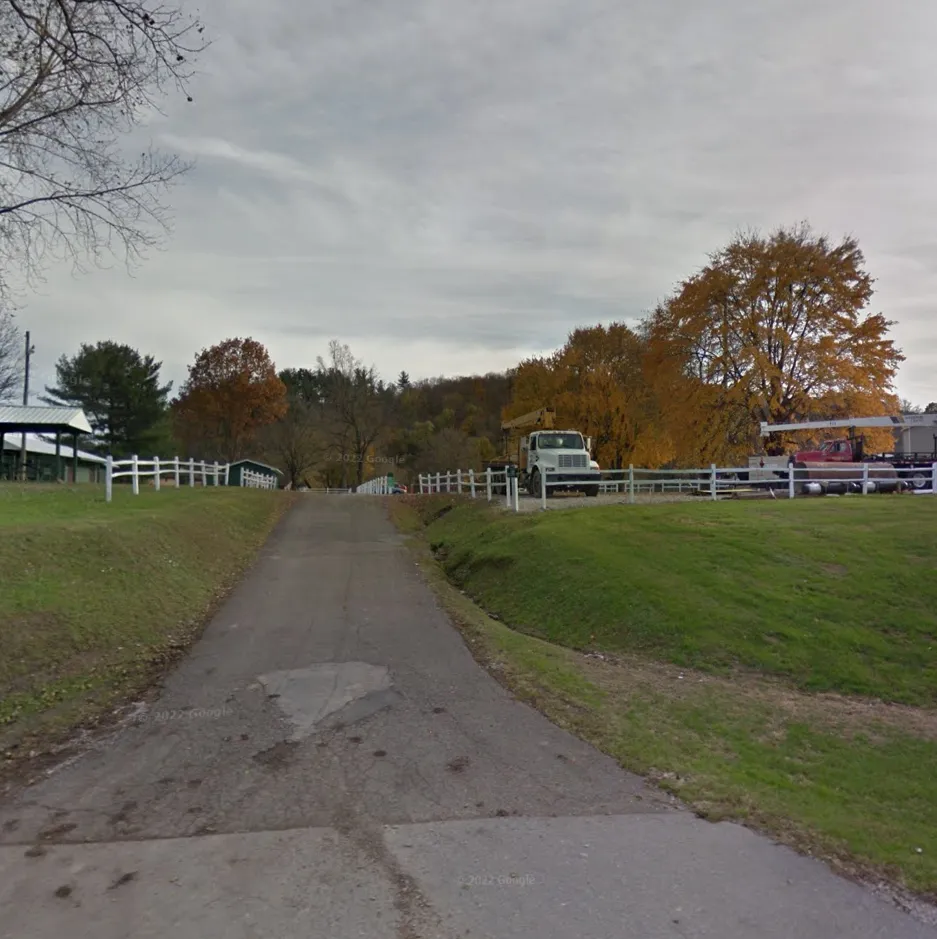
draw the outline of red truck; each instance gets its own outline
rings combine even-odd
[[[795,468],[803,471],[802,479],[823,479],[825,467],[836,464],[825,476],[835,477],[836,469],[843,470],[843,464],[855,467],[858,475],[864,463],[870,466],[869,476],[877,482],[877,491],[891,491],[904,488],[924,489],[931,487],[934,465],[937,461],[937,414],[905,414],[898,417],[870,417],[782,424],[761,423],[762,437],[776,432],[815,429],[848,428],[848,437],[824,441],[817,448],[797,451],[784,461],[793,461]],[[856,427],[891,427],[895,432],[895,449],[888,452],[867,454],[863,435],[855,433]],[[889,479],[895,484],[886,484]]]

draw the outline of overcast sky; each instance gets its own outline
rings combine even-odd
[[[504,369],[528,354],[552,351],[578,325],[639,318],[743,226],[772,227],[805,219],[830,236],[856,235],[877,283],[873,307],[898,322],[893,334],[909,358],[899,374],[899,393],[921,404],[937,399],[937,5],[924,0],[718,0],[704,5],[693,0],[429,0],[395,3],[358,0],[205,0],[199,7],[215,43],[203,58],[191,105],[176,101],[147,131],[157,145],[197,159],[196,171],[171,196],[177,224],[171,242],[131,280],[121,266],[76,278],[56,269],[18,315],[36,343],[34,389],[54,379],[54,360],[82,343],[114,338],[163,359],[166,377],[180,382],[197,350],[231,336],[251,336],[267,344],[278,367],[312,365],[334,336],[391,381],[404,368],[413,378]]]

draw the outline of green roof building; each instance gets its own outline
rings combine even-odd
[[[264,476],[272,476],[276,481],[275,485],[278,489],[281,484],[282,471],[276,468],[255,460],[247,459],[242,459],[229,464],[227,486],[242,486],[244,469]]]

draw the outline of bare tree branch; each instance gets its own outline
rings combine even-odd
[[[373,367],[367,367],[353,355],[348,345],[332,339],[329,346],[329,363],[318,357],[317,368],[326,392],[326,426],[331,428],[332,441],[339,448],[343,466],[343,485],[347,484],[346,457],[351,457],[355,465],[356,482],[360,485],[364,480],[364,467],[369,452],[387,427],[388,419],[384,388]]]
[[[0,309],[0,402],[16,399],[22,391],[23,369],[23,355],[24,349],[21,335],[14,321],[13,315],[7,311]]]
[[[0,294],[7,288],[2,271],[15,265],[33,282],[50,259],[67,259],[80,269],[85,258],[101,264],[108,255],[122,257],[130,267],[141,260],[146,249],[158,246],[170,229],[164,199],[166,191],[191,167],[174,155],[147,150],[134,157],[121,148],[122,137],[144,121],[148,112],[160,112],[160,101],[173,90],[192,100],[187,88],[196,58],[207,46],[200,23],[173,6],[158,0],[0,0]]]

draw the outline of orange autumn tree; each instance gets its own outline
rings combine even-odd
[[[779,228],[770,235],[741,234],[711,258],[702,271],[682,283],[678,291],[655,310],[646,323],[647,342],[646,371],[660,404],[662,425],[680,463],[739,462],[760,446],[759,421],[782,423],[808,419],[885,414],[898,407],[892,383],[903,356],[886,334],[893,323],[867,309],[873,293],[872,279],[864,269],[864,258],[856,241],[848,237],[835,244],[803,224],[791,229]],[[767,440],[767,452],[782,453],[791,442],[790,436],[774,435]]]
[[[502,420],[512,419],[543,407],[555,407],[557,397],[561,391],[562,378],[556,367],[556,354],[552,356],[529,358],[524,360],[509,373],[511,384],[511,396],[510,403],[502,409]]]
[[[595,456],[602,467],[621,468],[631,459],[636,447],[641,444],[651,459],[660,461],[659,446],[651,447],[654,406],[642,370],[643,344],[641,338],[624,323],[574,329],[563,348],[549,357],[525,360],[514,372],[511,406],[505,410],[505,417],[513,417],[546,406],[556,407],[559,425],[576,429],[593,438]]]
[[[190,447],[198,445],[208,452],[206,456],[232,461],[245,457],[260,429],[285,416],[287,409],[287,388],[280,379],[265,347],[251,338],[232,338],[201,351],[189,369],[189,375],[172,407],[177,435]]]
[[[563,390],[558,400],[558,406],[574,427],[593,438],[595,455],[601,467],[620,468],[628,463],[648,417],[648,402],[641,367],[643,349],[640,338],[624,323],[613,323],[606,327],[602,325],[574,330],[563,349],[557,355],[557,365],[563,377]]]

